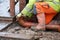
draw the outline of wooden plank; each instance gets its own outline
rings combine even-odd
[[[13,17],[1,17],[0,15],[0,22],[1,20],[4,21],[12,21],[13,19]]]
[[[23,40],[32,40],[33,39],[33,35],[29,35],[23,34],[16,34],[5,32],[0,32],[0,37],[12,38],[15,38]]]
[[[13,22],[7,21],[0,21],[0,31],[7,27],[8,25],[12,23]]]

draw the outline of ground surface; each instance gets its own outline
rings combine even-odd
[[[39,37],[39,40],[60,40],[60,33],[58,32],[45,31],[41,31],[37,33],[38,34],[34,36],[36,37],[34,38]],[[23,33],[21,34],[32,35],[36,33],[37,32],[32,31],[29,29],[25,29],[17,25],[14,24],[12,25],[11,26],[4,30],[2,31],[5,32],[9,32],[17,34]],[[2,38],[0,39],[7,40],[20,40],[18,39],[13,39],[9,38],[11,39],[7,38]],[[28,38],[29,38],[29,37],[28,36]]]
[[[54,32],[40,32],[43,34],[41,35],[39,40],[60,40],[60,33]],[[7,38],[0,38],[0,40],[20,40],[18,39],[13,39],[9,38],[11,39]]]

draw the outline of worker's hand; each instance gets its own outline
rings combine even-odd
[[[16,20],[17,22],[22,15],[22,13],[20,13],[16,16]]]
[[[45,30],[45,25],[40,25],[39,23],[36,27],[37,30]]]
[[[39,23],[38,25],[34,26],[31,27],[32,30],[37,31],[45,31],[46,27],[45,29],[45,26],[41,26]]]
[[[17,17],[16,15],[16,21],[20,21],[20,19],[25,18],[23,16]]]
[[[15,17],[18,18],[22,16],[22,13],[20,13]]]

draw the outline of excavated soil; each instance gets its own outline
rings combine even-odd
[[[13,24],[6,29],[5,29],[2,32],[11,32],[11,33],[16,33],[16,34],[19,34],[22,33],[22,34],[26,34],[26,35],[29,34],[29,35],[34,35],[35,34],[35,36],[34,37],[36,38],[34,40],[36,39],[36,40],[60,40],[60,33],[59,32],[54,32],[54,31],[39,31],[39,32],[32,31],[31,29],[26,29],[21,27],[18,24],[17,25]],[[3,37],[0,37],[0,40],[20,40],[21,39],[3,38]],[[32,40],[33,40],[33,39]]]

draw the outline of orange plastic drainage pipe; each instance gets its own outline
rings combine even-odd
[[[10,0],[10,15],[13,16],[15,15],[15,0]]]
[[[26,4],[26,0],[19,0],[19,10],[22,11]]]

